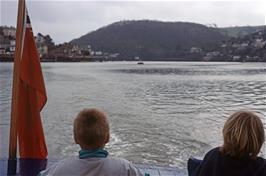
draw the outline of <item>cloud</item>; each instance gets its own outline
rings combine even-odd
[[[210,24],[214,23],[222,27],[226,26],[257,25],[261,25],[265,24],[265,1],[185,1],[102,1],[61,1],[45,0],[47,1],[28,0],[27,3],[28,10],[31,18],[33,28],[35,32],[40,32],[44,34],[50,34],[57,44],[58,43],[72,40],[98,28],[120,20],[147,19],[167,21],[186,21],[204,24]],[[1,0],[1,25],[11,25],[15,26],[16,22],[17,1],[11,1]]]

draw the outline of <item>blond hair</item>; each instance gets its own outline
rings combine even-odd
[[[259,117],[255,114],[249,111],[247,111],[241,110],[243,111],[238,111],[231,115],[227,121],[226,121],[223,129],[223,133],[224,143],[220,150],[223,154],[228,155],[232,157],[238,158],[242,158],[247,156],[254,159],[256,158],[265,140],[265,134],[262,122]]]
[[[80,144],[82,148],[86,147],[90,149],[96,149],[103,148],[105,145],[109,140],[109,125],[105,114],[99,110],[95,109],[85,109],[81,111],[80,111],[75,120],[74,121],[74,136],[76,143]]]

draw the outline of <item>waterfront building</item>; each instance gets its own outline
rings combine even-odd
[[[55,60],[55,61],[59,59],[59,60],[64,61],[69,61],[80,60],[82,56],[82,53],[78,46],[70,43],[63,43],[65,44],[60,44],[56,46],[52,49],[49,52],[48,57],[51,59]]]
[[[9,36],[13,38],[15,38],[16,34],[16,29],[14,27],[10,27],[5,26],[1,27],[0,28],[0,29],[5,37],[9,37]]]
[[[39,53],[40,57],[47,56],[50,49],[52,49],[54,46],[54,44],[50,36],[48,35],[44,35],[46,36],[42,35],[44,34],[38,33],[35,38],[35,42]]]
[[[13,55],[15,51],[15,47],[16,41],[15,37],[16,33],[16,29],[13,27],[9,27],[3,26],[5,27],[0,27],[0,50],[1,50],[0,54]]]

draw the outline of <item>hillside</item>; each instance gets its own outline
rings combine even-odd
[[[263,26],[243,26],[237,27],[239,26],[233,27],[231,27],[219,28],[222,33],[223,34],[229,37],[245,37],[243,36],[248,35],[264,29],[266,26],[264,25],[265,26],[261,25]]]
[[[217,47],[222,41],[227,40],[225,36],[221,34],[219,30],[215,28],[210,28],[200,24],[181,22],[164,22],[156,21],[142,20],[140,21],[125,21],[117,22],[82,36],[80,38],[72,40],[71,42],[80,46],[91,45],[93,50],[99,50],[110,53],[119,53],[119,59],[128,60],[132,60],[135,56],[139,56],[144,60],[150,60],[176,58],[193,58],[193,53],[191,56],[190,50],[193,46],[202,49],[202,51],[209,51]],[[196,55],[194,54],[194,57],[199,57]]]
[[[226,41],[219,47],[213,51],[206,54],[206,55],[203,60],[216,61],[230,61],[251,62],[266,62],[266,28],[262,29],[262,30],[246,35],[242,37],[234,38],[232,38]]]

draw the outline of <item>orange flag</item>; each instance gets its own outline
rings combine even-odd
[[[42,109],[46,103],[47,99],[44,81],[41,68],[40,61],[33,34],[31,26],[29,17],[25,5],[24,14],[23,29],[21,34],[21,55],[19,63],[18,82],[18,99],[17,108],[18,112],[17,116],[18,120],[17,119],[18,125],[17,125],[19,144],[19,148],[20,158],[46,159],[47,155],[47,151],[40,114]]]

